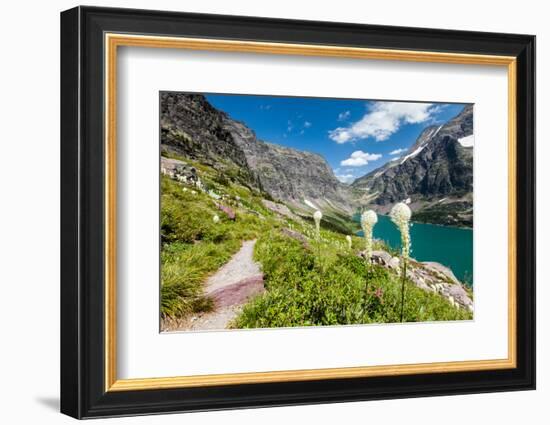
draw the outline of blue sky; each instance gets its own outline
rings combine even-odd
[[[458,114],[465,105],[461,104],[396,102],[342,99],[212,94],[206,94],[208,101],[215,107],[228,113],[232,118],[243,122],[254,131],[259,139],[301,150],[319,153],[326,159],[339,179],[348,183],[393,159],[402,155],[415,141],[420,132],[428,125],[443,123]]]

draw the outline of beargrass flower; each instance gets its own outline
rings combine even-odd
[[[405,283],[407,271],[407,261],[409,257],[411,241],[410,242],[409,224],[411,216],[411,209],[404,203],[397,203],[392,209],[390,213],[390,217],[392,221],[399,229],[401,237],[402,252],[401,250],[402,268],[401,305],[400,320],[402,323],[403,319],[405,297]]]
[[[390,213],[390,217],[392,221],[398,228],[401,234],[402,256],[405,260],[408,259],[410,252],[410,243],[409,224],[411,216],[411,211],[409,207],[404,203],[397,203],[392,209]]]
[[[368,263],[372,257],[373,245],[373,240],[372,233],[374,225],[377,223],[377,214],[373,210],[369,210],[362,213],[361,218],[361,225],[364,235],[366,245],[365,254],[365,258]]]
[[[352,247],[352,239],[350,235],[346,235],[346,240],[348,245],[348,249],[351,249]]]
[[[214,223],[218,223],[220,220],[220,219],[218,215],[214,215],[213,217],[213,221]]]
[[[318,210],[313,214],[313,216],[316,228],[316,236],[318,240],[320,237],[320,223],[323,216],[322,212]]]

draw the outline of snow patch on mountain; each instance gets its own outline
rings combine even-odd
[[[308,206],[316,210],[320,209],[314,204],[310,201],[306,199],[304,199],[304,203]]]
[[[411,153],[405,156],[400,163],[400,165],[402,164],[410,158],[412,158],[419,154],[424,148],[425,146],[424,144],[416,149]]]
[[[474,136],[473,134],[462,138],[459,138],[458,141],[463,147],[473,147],[474,145]]]

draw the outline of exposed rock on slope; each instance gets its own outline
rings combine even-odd
[[[304,209],[318,208],[334,210],[349,213],[353,211],[348,187],[336,179],[331,168],[320,155],[308,152],[304,152],[258,140],[253,131],[244,124],[232,119],[225,113],[216,109],[200,94],[171,93],[161,93],[161,147],[164,152],[177,154],[212,166],[230,176],[234,176],[254,187],[263,190],[273,197]]]
[[[226,117],[210,105],[202,95],[162,92],[160,96],[160,115],[161,149],[164,154],[173,153],[211,166],[223,172],[233,170],[238,173],[239,179],[254,186],[258,184],[248,167],[246,158],[243,151],[236,143],[232,136],[224,127],[224,121]]]
[[[336,179],[331,168],[322,156],[314,153],[306,152],[261,141],[255,138],[254,133],[243,124],[227,118],[224,128],[232,135],[237,144],[244,152],[249,166],[257,176],[263,189],[275,198],[288,202],[298,207],[302,207],[342,210],[350,213],[349,188]]]
[[[361,202],[370,204],[380,211],[385,212],[396,202],[406,200],[416,214],[416,220],[446,224],[472,225],[473,155],[473,105],[465,107],[459,115],[441,126],[429,126],[421,133],[416,142],[403,157],[394,160],[358,179],[351,186],[361,191]]]
[[[444,297],[453,305],[457,307],[461,307],[473,312],[474,308],[473,301],[463,285],[460,283],[451,270],[439,263],[433,262],[418,262],[413,259],[411,259],[407,272],[407,277],[418,287],[426,291],[434,292]],[[399,257],[392,257],[387,251],[373,251],[372,256],[373,262],[384,267],[392,270],[399,274],[401,273]]]

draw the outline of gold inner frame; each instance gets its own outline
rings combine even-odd
[[[105,391],[120,391],[277,382],[400,375],[505,369],[516,368],[516,254],[517,250],[516,230],[516,58],[512,56],[500,56],[348,47],[244,41],[167,37],[105,33],[105,53],[105,263]],[[116,371],[117,354],[116,295],[116,267],[117,263],[116,248],[116,186],[117,63],[117,49],[122,46],[239,52],[384,60],[502,66],[507,68],[508,76],[508,357],[504,359],[370,366],[261,372],[126,379],[118,379]]]

